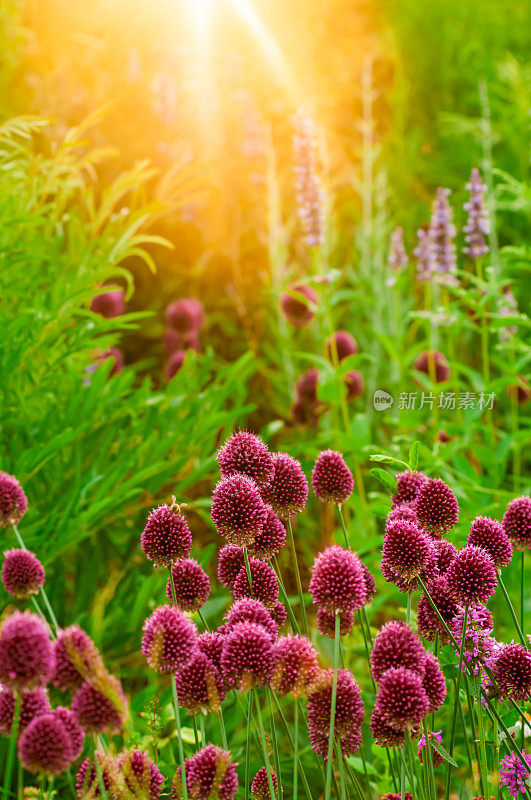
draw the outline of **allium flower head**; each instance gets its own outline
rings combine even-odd
[[[177,607],[184,612],[196,612],[206,603],[210,593],[210,582],[207,574],[196,560],[188,558],[176,562],[171,568]],[[169,602],[173,602],[172,583],[168,578],[166,592]]]
[[[25,692],[22,695],[18,726],[19,733],[23,731],[35,717],[50,712],[50,705],[48,697],[43,688],[39,687],[33,690]],[[15,705],[15,696],[8,688],[0,685],[0,733],[8,736],[11,734]]]
[[[351,472],[340,453],[332,450],[325,450],[320,453],[313,468],[311,478],[313,490],[317,498],[323,502],[334,503],[341,506],[350,496],[354,489],[354,480]]]
[[[208,657],[202,651],[198,649],[189,664],[181,669],[176,675],[175,679],[179,705],[188,710],[190,714],[205,714],[219,710],[220,705],[225,696],[224,682],[220,671]]]
[[[317,400],[311,400],[306,398],[302,398],[296,400],[292,405],[290,411],[291,419],[295,425],[305,426],[315,428],[319,421],[320,417],[325,410],[325,405]]]
[[[178,373],[183,366],[185,362],[187,354],[186,350],[182,349],[178,349],[171,352],[165,364],[164,373],[166,380],[169,381]]]
[[[402,519],[398,519],[386,525],[382,554],[382,572],[385,566],[389,567],[396,575],[408,580],[415,578],[422,574],[430,562],[436,558],[432,542],[415,523]]]
[[[259,532],[250,548],[251,553],[258,558],[271,558],[276,556],[284,546],[287,538],[286,529],[271,507],[267,505],[267,516],[261,531]]]
[[[425,671],[422,683],[430,704],[429,713],[435,713],[443,703],[447,694],[446,683],[439,662],[431,652],[426,653]]]
[[[87,682],[83,683],[72,699],[71,709],[84,732],[92,734],[105,733],[112,735],[121,731],[128,716],[128,710],[127,701],[120,682],[113,675],[107,674],[97,682],[99,691]]]
[[[362,569],[365,583],[366,593],[365,601],[364,605],[368,604],[376,594],[376,585],[375,580],[372,574],[363,562],[361,562]]]
[[[365,385],[362,374],[357,370],[351,370],[344,375],[344,381],[347,387],[346,402],[352,402],[362,395],[365,390]]]
[[[439,540],[434,540],[433,544],[437,557],[437,566],[440,574],[444,576],[457,554],[457,548],[450,542],[446,539],[441,539]]]
[[[44,775],[60,775],[66,771],[73,759],[73,751],[70,737],[60,718],[52,713],[36,716],[21,735],[18,745],[18,753],[21,764],[29,773]]]
[[[417,627],[420,634],[429,641],[434,641],[437,635],[439,638],[441,645],[448,644],[450,639],[427,597],[423,592],[419,601],[417,613]],[[427,589],[441,616],[450,629],[452,621],[459,610],[459,605],[449,590],[445,576],[438,576],[433,579]]]
[[[155,567],[165,567],[173,565],[177,559],[189,556],[192,548],[192,536],[185,518],[173,506],[161,505],[150,512],[147,522],[141,536],[141,547],[147,558],[152,562]]]
[[[367,598],[367,585],[362,563],[356,554],[337,545],[332,545],[316,556],[313,566],[309,590],[316,605],[334,613],[338,612],[359,610],[365,603]]]
[[[238,600],[252,597],[260,601],[266,606],[271,606],[278,600],[279,592],[279,587],[276,575],[272,567],[266,562],[252,557],[249,561],[249,565],[251,577],[251,587],[249,584],[249,580],[246,567],[242,567],[234,584],[234,597]]]
[[[216,746],[209,744],[189,759],[185,759],[185,768],[186,784],[190,800],[233,800],[238,788],[238,780],[235,765],[231,763],[231,757],[229,753]],[[174,777],[172,785],[172,800],[183,800],[183,793],[181,769],[180,766]]]
[[[309,686],[311,686],[320,670],[317,653],[313,645],[307,637],[299,635],[289,635],[279,639],[275,646],[275,664],[271,681],[272,690],[279,692],[282,697],[289,693],[297,698],[307,691]]]
[[[304,509],[308,495],[308,484],[299,462],[286,453],[276,453],[273,457],[274,474],[269,485],[263,489],[264,500],[271,505],[277,516],[283,519],[300,512]]]
[[[5,558],[2,569],[1,579],[6,591],[14,597],[20,599],[28,598],[32,594],[37,594],[44,584],[45,580],[45,572],[41,563],[33,553],[24,549],[12,549],[3,553]]]
[[[428,480],[425,474],[421,472],[407,470],[397,474],[396,478],[397,484],[397,491],[392,497],[392,504],[393,508],[405,503],[411,503],[416,500],[419,490]]]
[[[280,297],[280,306],[283,313],[290,325],[296,328],[302,328],[307,326],[313,321],[318,300],[317,294],[313,288],[305,284],[295,284],[290,286],[288,291],[282,293]]]
[[[21,612],[17,611],[4,620],[0,629],[0,681],[11,690],[22,692],[47,683],[52,675],[54,664],[53,651],[48,628],[40,617],[27,611]]]
[[[227,544],[220,550],[218,560],[218,572],[217,570],[218,579],[223,586],[231,591],[233,591],[235,581],[241,569],[245,563],[243,549],[237,545]]]
[[[510,539],[506,534],[501,523],[495,520],[485,516],[479,516],[472,523],[469,536],[466,544],[480,547],[487,551],[491,557],[496,567],[500,568],[508,566],[512,558],[513,551]]]
[[[466,187],[470,194],[469,200],[464,205],[464,209],[468,214],[467,222],[463,229],[465,236],[466,246],[462,248],[464,253],[474,260],[480,258],[488,253],[488,247],[486,243],[485,236],[490,233],[490,224],[489,215],[484,201],[484,197],[487,187],[482,180],[480,172],[477,168],[473,168],[471,173],[470,180]]]
[[[13,524],[18,524],[28,509],[28,501],[23,489],[17,479],[13,476],[0,470],[0,527],[6,527]]]
[[[267,769],[266,767],[261,767],[253,779],[251,786],[251,796],[256,800],[272,800]],[[278,783],[277,776],[274,770],[270,770],[274,793],[275,798],[278,797]]]
[[[381,678],[377,692],[376,705],[384,720],[390,725],[402,730],[418,725],[429,711],[430,703],[422,683],[422,679],[417,673],[402,667],[388,669]]]
[[[274,646],[269,633],[260,625],[250,622],[243,622],[238,624],[225,636],[221,659],[222,673],[228,685],[240,691],[245,691],[255,686],[263,686],[269,684],[274,666]]]
[[[288,615],[286,610],[283,604],[278,600],[270,607],[269,611],[270,615],[278,626],[279,630],[287,621]]]
[[[108,795],[114,798],[120,797],[120,792],[124,791],[124,782],[118,759],[95,750],[95,759],[97,759],[104,786]],[[80,800],[85,800],[85,798],[97,798],[101,796],[99,781],[93,758],[87,758],[81,763],[76,776],[75,785],[77,796]]]
[[[440,479],[428,479],[419,490],[416,500],[416,512],[420,524],[425,531],[436,538],[440,538],[448,533],[457,523],[459,510],[457,499],[448,485]]]
[[[84,738],[84,734],[73,712],[69,709],[60,705],[50,712],[61,721],[65,729],[70,740],[71,748],[71,760],[74,761],[80,756],[83,750]]]
[[[215,487],[211,511],[211,517],[219,532],[226,537],[230,543],[245,546],[252,544],[254,540],[261,530],[267,518],[267,509],[260,495],[257,484],[249,477],[239,474],[234,474],[222,478]]]
[[[419,760],[423,762],[424,749],[426,746],[426,739],[425,734],[422,734],[417,745],[418,749]],[[438,766],[444,762],[444,758],[431,746],[431,756],[434,766]],[[436,732],[431,730],[429,734],[429,739],[432,744],[435,741],[442,745],[442,730]]]
[[[329,610],[323,606],[317,608],[317,626],[321,635],[331,639],[335,639],[336,613]],[[348,635],[354,626],[354,613],[351,609],[347,611],[342,611],[337,614],[339,618],[339,633],[341,637]]]
[[[91,302],[91,310],[105,318],[114,318],[123,314],[125,310],[125,298],[123,290],[119,289],[112,289],[98,294],[94,296]]]
[[[386,525],[397,520],[404,520],[418,524],[415,508],[414,500],[409,502],[403,502],[392,507],[387,517]]]
[[[298,399],[313,400],[317,400],[317,389],[319,377],[319,370],[316,368],[310,368],[298,378],[295,384],[295,394]]]
[[[413,671],[422,678],[425,672],[426,660],[426,653],[418,637],[404,621],[389,621],[383,626],[375,638],[370,660],[372,677],[378,682],[388,668],[401,666]]]
[[[361,744],[361,727],[357,726],[351,729],[343,736],[339,738],[343,758],[355,754],[358,750]],[[310,726],[308,727],[311,747],[314,753],[322,756],[324,761],[327,761],[329,737]],[[335,751],[331,757],[335,758]]]
[[[141,800],[158,800],[164,780],[164,777],[154,762],[141,749],[124,750],[116,759],[118,768],[124,779],[127,788],[134,798]]]
[[[294,169],[296,180],[296,194],[298,214],[308,247],[315,247],[321,245],[324,241],[324,205],[325,199],[321,181],[317,172],[316,144],[313,120],[308,116],[304,110],[300,109],[294,117],[295,132],[293,138]]]
[[[531,691],[531,653],[519,644],[512,644],[503,645],[496,659],[493,670],[497,682],[503,699],[512,698],[516,700],[523,700]]]
[[[359,728],[363,721],[364,709],[359,686],[351,672],[345,669],[339,669],[337,677],[336,707],[334,725],[334,737],[345,738],[351,732]],[[333,670],[329,669],[321,675],[315,689],[308,696],[307,710],[308,728],[310,732],[314,731],[323,735],[328,736],[330,729]]]
[[[513,752],[501,761],[500,772],[500,785],[507,786],[512,797],[516,798],[519,793],[525,794],[526,790],[526,784],[530,776],[531,770],[531,754],[522,753],[523,757],[530,767],[527,770],[518,756]]]
[[[380,800],[401,800],[401,793],[388,793],[385,795],[381,796]],[[404,796],[404,800],[413,800],[413,797],[411,793],[406,791]]]
[[[452,211],[448,201],[450,190],[439,186],[434,200],[429,232],[431,238],[434,244],[434,266],[436,271],[444,275],[452,275],[456,270],[456,248],[454,240],[456,233],[455,227],[452,222]]]
[[[332,363],[339,362],[351,355],[355,355],[358,351],[358,345],[356,340],[347,330],[337,330],[332,336],[327,339],[326,344],[327,357]]]
[[[408,259],[404,245],[403,228],[399,226],[392,231],[390,239],[390,248],[388,258],[388,262],[390,269],[396,272],[402,271],[408,263]]]
[[[242,430],[238,430],[231,435],[217,453],[217,460],[222,476],[227,477],[236,473],[242,474],[254,480],[258,486],[269,483],[273,475],[273,462],[272,457],[267,447],[260,437],[252,433]]]
[[[505,531],[511,541],[515,549],[522,550],[531,546],[531,497],[524,495],[510,501],[505,512],[502,522]]]
[[[188,664],[195,653],[197,645],[197,630],[192,621],[185,616],[176,607],[164,605],[157,608],[145,621],[143,627],[143,635],[141,649],[150,667],[161,673],[174,673]]]
[[[206,655],[213,664],[221,671],[221,657],[223,646],[224,638],[223,634],[217,631],[205,631],[197,636],[197,645],[199,650]]]
[[[376,704],[371,715],[370,728],[372,735],[376,743],[382,747],[403,747],[405,744],[405,731],[403,727],[398,727],[390,725],[384,718],[378,705]]]
[[[181,334],[187,334],[198,331],[204,326],[204,310],[202,304],[196,298],[182,298],[168,305],[165,315],[167,324]]]
[[[435,350],[430,351],[423,351],[414,362],[413,369],[426,375],[433,379],[437,383],[443,383],[449,380],[450,376],[450,367],[444,354]]]
[[[75,624],[65,629],[59,631],[53,644],[54,652],[54,668],[53,681],[54,685],[63,691],[79,687],[86,680],[104,672],[103,663],[98,649],[87,633]]]
[[[235,602],[228,611],[225,617],[226,622],[224,627],[226,632],[230,631],[238,624],[242,622],[251,622],[262,626],[269,634],[272,641],[276,641],[278,634],[278,626],[263,603],[257,599],[251,598],[245,598]]]
[[[463,605],[480,602],[486,602],[494,593],[498,584],[496,570],[490,555],[481,548],[470,545],[460,550],[447,571],[446,576],[447,583],[450,593]]]

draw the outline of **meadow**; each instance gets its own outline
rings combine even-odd
[[[517,0],[509,13],[494,0],[444,0],[429,6],[414,0],[253,2],[249,0],[67,4],[60,0],[5,0],[0,6],[0,525],[2,540],[0,643],[0,799],[189,800],[479,800],[531,798],[530,491],[530,364],[529,8]]]

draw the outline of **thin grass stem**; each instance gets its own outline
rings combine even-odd
[[[330,800],[332,769],[332,760],[334,739],[335,717],[339,654],[340,624],[340,617],[336,612],[335,619],[334,654],[333,671],[333,676],[331,700],[330,723],[326,773],[325,790],[325,800]]]
[[[267,748],[265,732],[258,694],[258,691],[253,691],[254,695],[255,703],[263,754],[264,762],[266,768],[269,790],[271,798],[275,798],[275,793],[268,753]],[[280,780],[278,781],[279,793],[280,795],[281,787]]]
[[[188,792],[185,768],[184,750],[182,736],[180,717],[180,712],[177,693],[175,676],[173,673],[171,676],[172,694],[178,742],[178,749],[181,772],[182,786],[183,796],[184,800],[188,800]],[[173,580],[172,578],[172,591],[174,594]]]
[[[293,567],[295,574],[300,603],[304,632],[309,639],[309,632],[304,597],[296,552],[292,527],[290,518],[288,516],[287,523],[287,529]]]

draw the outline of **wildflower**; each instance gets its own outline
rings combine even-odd
[[[319,377],[319,372],[317,368],[310,368],[298,378],[295,384],[295,395],[300,400],[317,400],[317,389]]]
[[[416,500],[419,490],[428,480],[425,474],[421,472],[407,470],[397,474],[396,478],[397,484],[397,491],[392,497],[392,507],[395,509],[403,504],[409,504]]]
[[[422,228],[417,231],[417,247],[414,249],[413,254],[417,261],[417,269],[416,274],[417,280],[423,282],[431,280],[436,268],[435,259],[435,246],[429,231]]]
[[[84,734],[73,712],[69,709],[60,705],[51,711],[52,715],[58,718],[62,723],[70,740],[71,748],[71,761],[76,760],[82,753],[84,741]]]
[[[387,517],[386,524],[386,529],[388,524],[397,520],[404,520],[417,524],[418,522],[415,510],[415,504],[414,500],[409,502],[404,502],[392,507]]]
[[[290,409],[291,420],[295,425],[306,426],[313,428],[316,427],[325,408],[324,404],[318,401],[314,401],[305,399],[295,400]]]
[[[81,764],[76,775],[75,786],[77,795],[79,800],[83,800],[88,797],[100,797],[100,788],[98,776],[93,759],[87,758]],[[95,750],[95,758],[98,762],[103,784],[108,794],[112,791],[115,796],[123,789],[123,783],[121,771],[115,758],[104,754]]]
[[[273,459],[274,472],[272,480],[268,486],[264,488],[262,492],[265,502],[269,503],[280,518],[285,519],[294,514],[299,513],[304,509],[308,495],[308,484],[299,462],[286,453],[280,453],[274,454]]]
[[[252,554],[258,558],[273,558],[279,553],[286,543],[287,534],[284,526],[271,507],[267,505],[267,515],[261,531],[258,534],[249,549]]]
[[[262,626],[251,622],[243,622],[238,624],[225,636],[221,659],[222,673],[229,686],[240,691],[245,691],[254,686],[263,686],[269,684],[274,666],[274,650],[270,635]]]
[[[491,557],[494,563],[497,568],[506,567],[512,559],[512,547],[511,542],[505,532],[501,523],[488,517],[483,516],[479,516],[472,523],[469,535],[467,541],[467,545],[479,546],[485,550]]]
[[[0,681],[13,691],[26,691],[35,687],[46,684],[51,678],[53,671],[53,651],[48,628],[40,617],[27,611],[21,612],[17,611],[4,620],[0,629]]]
[[[405,744],[405,732],[403,728],[390,725],[384,718],[378,705],[375,705],[370,722],[370,729],[374,739],[377,744],[382,747],[403,747]]]
[[[524,495],[510,501],[506,509],[502,522],[505,531],[511,541],[515,549],[523,550],[527,547],[531,547],[531,497]]]
[[[189,557],[192,546],[192,536],[186,520],[174,506],[162,505],[150,511],[147,522],[141,536],[141,546],[144,553],[155,567],[165,567],[173,565],[177,559]]]
[[[437,560],[437,565],[440,575],[444,575],[455,558],[458,552],[456,547],[452,543],[445,539],[441,539],[439,540],[434,540],[433,545],[436,552]]]
[[[383,626],[375,638],[370,660],[371,672],[375,681],[379,681],[382,676],[389,668],[402,666],[416,673],[422,678],[425,672],[427,655],[418,637],[411,629],[409,625],[401,621],[390,621]]]
[[[448,533],[457,522],[459,509],[457,500],[450,487],[440,479],[428,479],[419,490],[416,500],[416,511],[419,523],[425,531],[436,538],[440,538]]]
[[[286,622],[288,617],[287,612],[283,604],[278,600],[269,608],[269,613],[280,629]]]
[[[182,298],[168,305],[165,315],[167,324],[172,328],[182,334],[187,334],[198,331],[203,327],[205,320],[203,307],[200,301],[194,298]]]
[[[59,716],[49,713],[34,718],[22,734],[18,743],[18,755],[23,768],[34,774],[59,776],[66,771],[73,759],[72,743],[69,735]]]
[[[269,634],[272,641],[276,641],[278,634],[278,626],[263,603],[259,600],[251,598],[245,598],[235,602],[228,611],[225,617],[226,622],[224,627],[226,632],[230,631],[238,624],[242,622],[251,622],[262,626]]]
[[[218,579],[223,586],[231,591],[233,591],[235,581],[241,569],[245,563],[243,549],[237,545],[227,544],[220,549],[218,560]]]
[[[464,253],[473,259],[477,259],[487,254],[489,249],[484,236],[490,233],[490,226],[489,215],[484,202],[484,197],[487,187],[482,181],[481,174],[477,168],[473,168],[471,172],[470,181],[466,184],[466,188],[470,193],[469,201],[463,205],[464,210],[468,212],[467,222],[463,229],[465,236],[466,246],[462,248]]]
[[[437,272],[446,276],[451,276],[456,270],[456,248],[453,240],[456,234],[455,227],[452,223],[452,211],[448,201],[450,190],[438,187],[434,201],[429,231],[434,247],[434,267]]]
[[[327,339],[326,344],[327,355],[331,363],[340,362],[349,356],[356,354],[358,351],[358,344],[354,337],[346,330],[337,330],[332,336]]]
[[[450,592],[458,602],[464,605],[485,601],[494,594],[498,583],[495,566],[489,554],[481,548],[470,545],[459,551],[446,573],[447,584]]]
[[[170,381],[180,370],[184,364],[187,355],[186,350],[178,349],[171,352],[166,362],[164,373],[167,381]]]
[[[422,679],[417,673],[403,667],[389,669],[382,675],[379,685],[376,700],[376,705],[384,721],[390,725],[401,730],[412,727],[420,723],[429,710],[430,704],[425,690],[422,684]]]
[[[503,699],[513,698],[517,700],[523,700],[531,691],[531,653],[521,645],[512,643],[503,646],[496,657],[493,670],[496,681]]]
[[[432,542],[416,524],[402,519],[398,519],[386,525],[382,554],[382,571],[387,578],[386,572],[388,567],[393,574],[408,580],[416,578],[423,573],[430,562],[434,562],[436,558]]]
[[[238,788],[238,780],[235,765],[231,763],[231,757],[229,753],[216,746],[209,744],[189,759],[185,759],[185,776],[188,793],[188,797],[194,800],[233,800]],[[180,800],[184,797],[183,792],[181,768],[179,767],[174,777],[172,785],[172,800]]]
[[[21,705],[18,724],[18,729],[21,733],[34,718],[43,714],[47,713],[51,710],[48,696],[43,688],[37,687],[36,689],[24,692],[21,699]],[[7,687],[0,686],[0,733],[9,736],[11,732],[16,701],[15,696]]]
[[[342,736],[339,739],[342,755],[346,757],[357,752],[361,744],[361,727],[354,727]],[[311,749],[317,754],[323,756],[323,759],[326,761],[328,757],[329,736],[309,727],[309,734]],[[333,752],[332,757],[335,757],[335,752]]]
[[[317,626],[321,635],[331,639],[335,639],[335,632],[336,616],[339,616],[339,635],[344,636],[348,635],[354,626],[354,612],[350,610],[338,612],[329,611],[326,607],[320,606],[317,610]]]
[[[313,321],[318,300],[317,294],[313,288],[305,284],[296,284],[289,287],[288,291],[281,294],[280,299],[280,306],[284,315],[291,326],[297,328],[302,328],[307,326]]]
[[[318,662],[317,652],[308,638],[304,636],[290,634],[279,639],[275,646],[275,663],[271,681],[271,688],[282,696],[289,694],[296,698],[300,697],[314,681],[320,669]]]
[[[401,800],[401,793],[388,793],[385,795],[381,796],[380,800]],[[406,791],[404,796],[404,800],[413,800],[413,797],[411,793]]]
[[[450,639],[440,620],[426,595],[422,593],[418,606],[417,615],[417,627],[420,634],[429,641],[434,641],[438,635],[441,645],[448,644]],[[442,576],[438,576],[431,581],[428,590],[431,598],[445,623],[450,627],[455,616],[459,610],[459,605],[448,589],[446,578]]]
[[[418,749],[419,760],[423,762],[423,752],[426,745],[426,739],[425,734],[422,734],[417,745]],[[431,746],[431,756],[434,766],[438,766],[444,762],[444,758]],[[431,742],[435,741],[442,745],[442,730],[438,731],[439,732],[433,731],[429,732],[429,737]]]
[[[316,556],[313,566],[309,589],[315,604],[333,613],[359,610],[367,601],[367,586],[362,563],[356,554],[337,545],[332,545]]]
[[[250,545],[262,529],[267,517],[267,509],[259,493],[257,484],[249,477],[237,473],[220,479],[214,491],[211,512],[211,517],[218,529],[227,539],[230,543],[242,546]]]
[[[227,477],[236,473],[242,474],[254,480],[258,486],[269,483],[273,476],[273,462],[272,457],[265,443],[255,434],[242,430],[238,430],[232,434],[218,451],[217,460],[222,476]]]
[[[221,657],[224,639],[223,635],[217,631],[205,631],[197,636],[197,645],[199,650],[206,655],[211,662],[221,671]]]
[[[435,713],[444,702],[447,692],[445,679],[440,667],[439,661],[431,652],[426,653],[425,670],[424,676],[422,680],[422,685],[425,691],[430,705],[429,709],[429,713]]]
[[[79,724],[84,731],[91,734],[102,733],[108,733],[112,735],[121,731],[125,723],[128,714],[127,701],[120,682],[114,676],[107,674],[98,683],[99,691],[87,682],[83,683],[74,696],[72,700],[71,708]]]
[[[112,289],[101,293],[94,296],[91,302],[91,311],[100,315],[105,318],[115,318],[123,314],[125,310],[125,297],[123,289]]]
[[[424,351],[418,356],[413,365],[413,369],[426,375],[433,379],[435,383],[444,383],[450,379],[450,368],[445,355],[436,350]]]
[[[251,785],[251,796],[256,800],[271,800],[271,792],[269,786],[269,779],[266,767],[261,767],[256,774]],[[271,777],[275,798],[278,797],[278,783],[277,776],[274,770],[270,770]]]
[[[176,608],[168,605],[164,605],[157,608],[145,621],[143,627],[143,635],[141,649],[150,667],[161,673],[174,673],[189,663],[195,653],[197,645],[197,630],[192,621],[185,616]]]
[[[472,671],[474,675],[482,674],[484,662],[489,666],[493,662],[495,651],[495,640],[491,637],[492,631],[492,614],[485,606],[479,604],[468,607],[467,620],[463,649],[463,672]],[[455,616],[450,625],[451,630],[457,643],[460,645],[463,633],[464,610],[460,610]]]
[[[376,594],[376,584],[373,576],[364,563],[360,561],[364,578],[366,593],[365,601],[364,605],[368,604]]]
[[[17,479],[13,476],[0,470],[0,527],[18,524],[28,509],[28,501],[23,489]]]
[[[44,584],[45,580],[45,572],[43,566],[34,553],[24,549],[12,549],[4,553],[5,560],[2,568],[1,579],[7,592],[17,599],[26,599],[32,594],[37,594]]]
[[[181,669],[176,675],[175,682],[180,707],[186,708],[192,715],[199,713],[204,714],[218,710],[225,696],[224,682],[220,671],[206,655],[198,649],[189,664]]]
[[[334,738],[345,738],[351,733],[359,729],[363,721],[364,709],[359,686],[351,672],[345,669],[339,669],[337,675],[336,704],[334,723]],[[332,687],[334,670],[330,669],[323,672],[314,690],[311,690],[308,697],[307,710],[308,728],[310,733],[316,732],[328,737],[330,731]]]
[[[298,215],[309,247],[315,247],[321,245],[324,241],[324,193],[320,179],[317,173],[317,165],[315,136],[313,122],[301,108],[294,117],[295,132],[293,139],[294,163],[294,170],[296,178],[296,194]]]
[[[402,271],[408,263],[408,258],[404,246],[404,232],[402,227],[398,226],[392,231],[390,239],[390,248],[388,258],[388,262],[390,269],[396,272]]]
[[[525,794],[526,790],[526,785],[530,775],[531,769],[531,754],[527,754],[522,750],[522,755],[524,759],[529,765],[530,769],[526,769],[518,756],[514,752],[507,756],[501,761],[500,772],[500,785],[507,786],[511,795],[515,798],[520,793]]]
[[[317,498],[323,502],[334,503],[340,506],[349,498],[354,489],[354,479],[341,453],[331,450],[325,450],[320,453],[313,468],[311,478],[313,490]]]
[[[234,584],[234,596],[237,600],[252,597],[261,601],[267,606],[274,604],[278,600],[279,592],[279,588],[277,578],[273,569],[268,563],[252,557],[249,561],[249,569],[251,577],[251,587],[249,584],[249,580],[246,567],[242,567]]]
[[[206,603],[210,593],[210,582],[208,576],[199,563],[193,559],[188,558],[175,562],[171,569],[176,605],[182,612],[196,612]],[[172,582],[168,579],[166,590],[168,601],[173,602]]]
[[[126,786],[134,798],[141,800],[158,800],[164,780],[164,777],[154,762],[140,749],[123,750],[116,760],[117,766],[124,778]]]
[[[55,686],[63,691],[79,687],[87,679],[104,671],[103,663],[98,648],[86,633],[76,624],[58,632],[57,637],[53,644],[54,652],[54,665],[53,682]]]

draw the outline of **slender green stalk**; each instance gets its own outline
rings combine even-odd
[[[275,798],[275,793],[268,753],[267,750],[265,730],[264,728],[260,704],[257,691],[253,691],[255,698],[255,703],[258,721],[260,736],[261,739],[264,762],[266,768],[269,790],[271,798]],[[280,780],[278,781],[279,793],[280,795],[281,787]]]
[[[12,773],[14,762],[20,714],[21,706],[21,694],[17,691],[16,696],[14,712],[5,768],[2,800],[6,800],[9,796],[11,788]]]
[[[249,559],[247,548],[244,545],[243,549],[245,564],[249,585],[250,592],[250,596],[253,597],[252,584],[252,578]]]
[[[419,797],[425,798],[424,788],[420,774],[418,757],[414,754],[412,746],[411,737],[409,730],[406,730],[405,736],[406,738],[406,745],[411,766],[411,769],[415,777],[417,788],[417,794]]]
[[[246,730],[246,739],[245,762],[245,800],[248,800],[250,788],[250,750],[251,728],[252,709],[253,697],[253,690],[251,689],[248,693],[247,723]]]
[[[498,731],[498,721],[496,717],[494,717],[493,724],[493,746],[494,744],[493,753],[494,753],[492,779],[493,787],[496,792],[496,797],[500,800],[500,787],[499,782],[500,760],[500,745]],[[498,704],[496,700],[494,705],[497,712]]]
[[[340,779],[341,800],[347,800],[346,787],[345,773],[343,756],[341,748],[341,741],[338,736],[335,742],[335,749],[339,767]]]
[[[23,786],[23,771],[20,759],[17,759],[17,800],[23,800],[24,787]],[[74,800],[77,800],[75,792],[73,791],[72,792]],[[71,775],[69,770],[70,780],[71,782]],[[70,787],[73,789],[73,785]]]
[[[359,799],[360,800],[366,800],[366,796],[362,792],[358,779],[352,771],[347,761],[344,759],[344,765],[346,769],[347,774],[350,780]]]
[[[279,566],[275,558],[274,563],[275,571],[279,584],[280,593],[286,608],[292,629],[294,633],[300,633],[300,628],[293,612],[282,578]]]
[[[468,605],[465,606],[459,654],[458,673],[456,681],[454,709],[452,719],[451,733],[449,747],[449,754],[453,756],[458,708],[460,701],[460,690],[462,674],[462,670],[464,646],[466,635],[468,612]],[[445,795],[445,800],[449,800],[451,780],[452,766],[448,761]]]
[[[271,699],[272,691],[268,686],[266,690],[271,710],[270,719],[271,717],[271,738],[273,749],[273,754],[275,766],[275,770],[277,775],[278,786],[282,786],[280,759],[278,745],[278,741],[274,716],[273,704]]]
[[[529,650],[530,648],[529,642],[524,635],[523,630],[518,619],[501,575],[500,571],[498,574],[498,581],[505,599],[509,608],[514,624],[523,647]]]
[[[298,711],[298,703],[294,702],[294,731],[293,735],[294,741],[294,749],[293,772],[293,800],[298,800],[298,741],[299,737],[298,722],[299,718]]]
[[[335,623],[333,677],[331,700],[330,723],[327,759],[326,779],[325,784],[325,800],[330,800],[332,769],[333,746],[334,742],[335,714],[337,686],[339,654],[340,624],[340,615],[336,613],[335,618]]]
[[[210,630],[209,626],[205,619],[201,609],[198,609],[198,615],[203,625],[205,630],[208,631]]]
[[[222,710],[221,707],[218,711],[219,724],[221,737],[224,750],[228,750],[227,736]]]
[[[346,548],[350,550],[350,543],[348,534],[345,523],[341,505],[337,506],[340,520],[345,540]]]
[[[279,701],[274,691],[272,694],[276,707],[281,719],[292,749],[295,749],[295,743],[289,726],[284,715]],[[299,756],[298,761],[299,771],[305,790],[308,800],[313,800],[312,794],[309,785],[302,763]],[[295,704],[300,712],[299,704],[299,700],[295,700]]]
[[[466,725],[463,708],[461,704],[459,706],[460,717],[462,729],[464,733],[465,746],[466,748],[468,761],[471,775],[473,772],[473,759],[472,754],[470,749],[469,738]],[[475,742],[474,744],[476,749]]]
[[[296,579],[303,622],[303,626],[305,634],[309,639],[309,632],[304,597],[296,552],[292,527],[290,518],[288,516],[287,523],[287,527],[289,543],[293,567]]]
[[[188,800],[188,791],[185,770],[185,763],[180,718],[180,714],[176,684],[175,675],[171,674],[172,693],[177,733],[179,758],[181,770],[182,788],[184,800]],[[174,589],[172,579],[172,591]]]
[[[194,736],[195,744],[197,751],[200,748],[198,731],[196,717],[195,719],[195,715],[192,717]]]
[[[59,626],[56,618],[46,593],[43,587],[41,587],[40,591],[44,604],[54,628],[56,633],[59,631]],[[12,527],[14,531],[16,537],[22,549],[26,550],[27,549],[16,524],[13,524]]]
[[[479,743],[481,756],[480,763],[480,770],[482,778],[482,790],[485,797],[489,797],[488,771],[485,738],[485,731],[483,715],[483,711],[480,697],[476,702],[479,736]]]
[[[521,632],[524,639],[524,602],[525,574],[524,553],[524,549],[522,548],[520,556],[520,618],[520,628],[519,633]],[[525,736],[525,731],[526,719],[523,715],[521,721],[522,722],[520,746],[522,751],[524,750]],[[524,646],[529,650],[529,639]]]
[[[101,795],[103,798],[103,800],[108,800],[108,795],[106,790],[100,765],[99,761],[96,754],[96,739],[94,736],[92,739],[92,753],[94,761],[96,775]],[[86,772],[89,774],[89,771]]]

